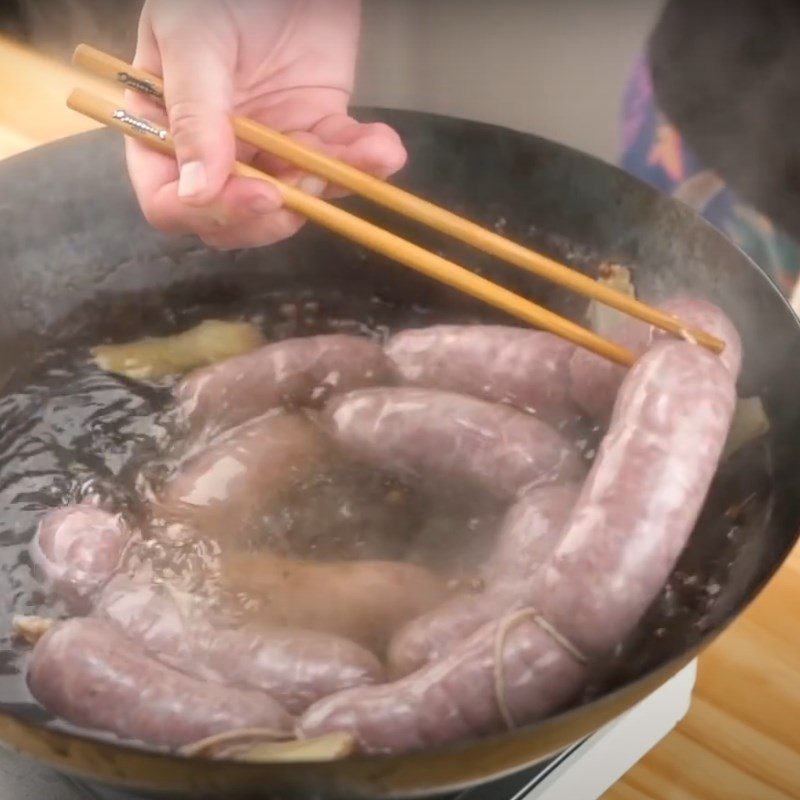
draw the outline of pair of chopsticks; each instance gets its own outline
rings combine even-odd
[[[690,338],[715,353],[723,352],[724,343],[707,333],[687,327],[676,318],[598,282],[589,277],[405,191],[300,144],[286,136],[246,118],[233,117],[233,126],[237,138],[322,178],[530,272],[674,334]],[[623,347],[504,288],[448,260],[314,196],[305,193],[247,164],[235,162],[232,174],[269,182],[279,191],[286,207],[349,239],[476,298],[538,328],[544,329],[617,363],[630,367],[637,356]],[[163,153],[174,155],[174,146],[169,132],[109,101],[78,88],[68,97],[68,106]],[[94,74],[140,92],[163,106],[163,83],[159,78],[87,45],[80,45],[74,53],[74,63]]]

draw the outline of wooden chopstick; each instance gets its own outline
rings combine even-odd
[[[267,127],[246,118],[234,117],[232,121],[236,136],[243,141],[399,213],[557,284],[677,335],[690,338],[715,353],[721,353],[725,346],[722,341],[703,331],[686,326],[677,318],[601,283],[544,255],[531,250],[479,225],[352,167],[313,150]],[[151,96],[155,101],[163,104],[163,82],[155,76],[82,43],[75,49],[74,63],[97,75],[122,84]]]
[[[235,161],[233,175],[266,181],[278,189],[286,207],[362,245],[408,266],[413,269],[485,302],[523,321],[548,331],[622,365],[631,366],[636,359],[632,352],[452,262],[318,198],[307,194],[249,165]],[[174,145],[168,131],[148,121],[130,114],[118,105],[81,89],[75,89],[66,102],[70,108],[139,140],[162,153],[174,155]]]

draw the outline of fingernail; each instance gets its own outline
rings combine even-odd
[[[191,161],[181,165],[180,172],[178,190],[178,196],[182,199],[187,199],[196,196],[204,190],[207,184],[207,177],[204,165],[198,161]]]
[[[299,189],[307,194],[319,197],[324,193],[327,185],[326,181],[314,175],[305,175],[298,181],[297,188]]]
[[[251,200],[250,207],[251,212],[258,215],[270,213],[276,210],[280,205],[279,199],[269,196],[263,194],[259,194]]]

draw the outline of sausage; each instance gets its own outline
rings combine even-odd
[[[485,587],[482,591],[457,595],[431,611],[407,623],[393,638],[390,644],[388,658],[391,674],[398,676],[409,674],[429,662],[441,659],[456,645],[483,625],[505,614],[524,607],[529,600],[531,577],[549,555],[563,532],[565,522],[578,494],[578,486],[571,485],[542,487],[526,494],[511,507],[504,520],[493,552],[484,570]]]
[[[128,638],[153,657],[191,676],[216,683],[264,691],[294,713],[300,712],[318,699],[346,688],[378,682],[383,679],[383,667],[374,655],[351,641],[323,633],[300,629],[216,626],[209,620],[209,611],[197,598],[151,585],[134,586],[129,583],[107,588],[96,610],[97,616],[111,623]]]
[[[289,339],[277,342],[192,373],[177,388],[176,397],[182,413],[194,427],[208,425],[217,428],[228,428],[284,405],[319,405],[333,392],[341,392],[386,382],[391,372],[381,346],[365,338],[339,334]]]
[[[294,720],[282,706],[265,693],[225,687],[197,680],[172,669],[146,656],[109,624],[95,618],[75,618],[57,624],[42,637],[33,649],[28,672],[28,683],[33,696],[51,713],[79,726],[112,732],[123,738],[135,739],[154,745],[176,748],[216,734],[239,729],[258,728],[273,732],[276,739],[291,738]]]
[[[470,737],[490,734],[535,720],[559,708],[579,691],[586,677],[587,668],[556,640],[536,623],[533,612],[523,610],[484,626],[460,644],[445,658],[393,683],[353,689],[326,698],[314,705],[299,719],[298,733],[309,738],[334,732],[347,732],[355,738],[360,752],[368,754],[390,754],[422,749]]]
[[[525,490],[539,485],[567,481],[582,474],[582,461],[574,447],[560,434],[544,422],[510,407],[444,391],[410,388],[362,389],[331,401],[322,415],[334,439],[348,451],[386,467],[427,480],[437,480],[471,490],[483,491],[503,500],[511,500]]]
[[[239,554],[225,559],[222,566],[223,580],[228,587],[251,595],[259,601],[257,616],[264,623],[323,631],[360,642],[378,651],[384,648],[389,636],[404,623],[440,603],[448,593],[446,581],[421,567],[402,562],[380,561],[317,562],[295,560],[260,552]]]
[[[717,467],[735,406],[735,378],[721,360],[705,350],[684,342],[670,341],[657,344],[633,366],[621,389],[609,429],[560,541],[531,580],[530,606],[484,628],[446,657],[392,684],[354,689],[326,698],[310,708],[300,720],[300,731],[308,737],[339,730],[353,734],[364,752],[399,752],[499,730],[500,719],[517,724],[529,722],[566,702],[586,677],[587,663],[607,653],[628,635],[664,584],[692,530]],[[518,624],[509,632],[508,620]]]
[[[387,356],[404,384],[471,395],[488,401],[505,403],[553,422],[563,420],[577,410],[571,400],[568,363],[576,349],[574,345],[548,332],[498,325],[441,325],[421,329],[404,331],[391,338],[386,347]]]
[[[542,615],[585,654],[602,654],[619,643],[632,628],[665,583],[694,526],[716,470],[736,404],[735,378],[720,359],[698,346],[675,341],[658,343],[636,363],[619,394],[610,426],[579,497],[563,538],[538,572],[531,599]]]
[[[536,568],[544,561],[560,538],[568,516],[574,506],[580,486],[571,483],[557,486],[547,486],[532,490],[518,500],[508,511],[504,519],[492,554],[486,566],[484,574],[487,581],[495,584],[520,579],[529,580]]]
[[[576,349],[569,365],[572,397],[579,406],[592,417],[602,422],[608,422],[617,393],[626,373],[625,369],[587,350]],[[677,317],[688,326],[702,330],[722,340],[726,346],[719,358],[734,377],[738,378],[741,366],[742,348],[740,337],[732,323],[720,309],[705,300],[678,297],[659,305],[660,309]],[[622,323],[610,338],[639,355],[658,341],[675,340],[672,335],[651,326],[637,319],[628,317]]]
[[[79,504],[48,511],[40,521],[30,549],[33,562],[42,572],[45,580],[66,603],[75,614],[87,611],[92,600],[117,570],[130,540],[131,532],[121,516],[88,504]]]
[[[213,535],[225,534],[230,537],[231,526],[242,528],[251,520],[263,514],[280,493],[302,479],[320,463],[326,449],[321,432],[302,415],[272,412],[251,420],[216,437],[211,443],[188,455],[163,486],[154,505],[156,516],[171,522],[183,523]]]

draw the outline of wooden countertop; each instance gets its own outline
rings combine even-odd
[[[692,707],[686,719],[604,796],[604,800],[798,800],[800,796],[800,552],[799,548],[759,599],[700,659],[699,676]],[[0,37],[0,159],[46,142],[97,127],[94,123],[66,109],[63,102],[72,86],[98,87],[97,83]],[[99,91],[110,92],[105,85]]]

